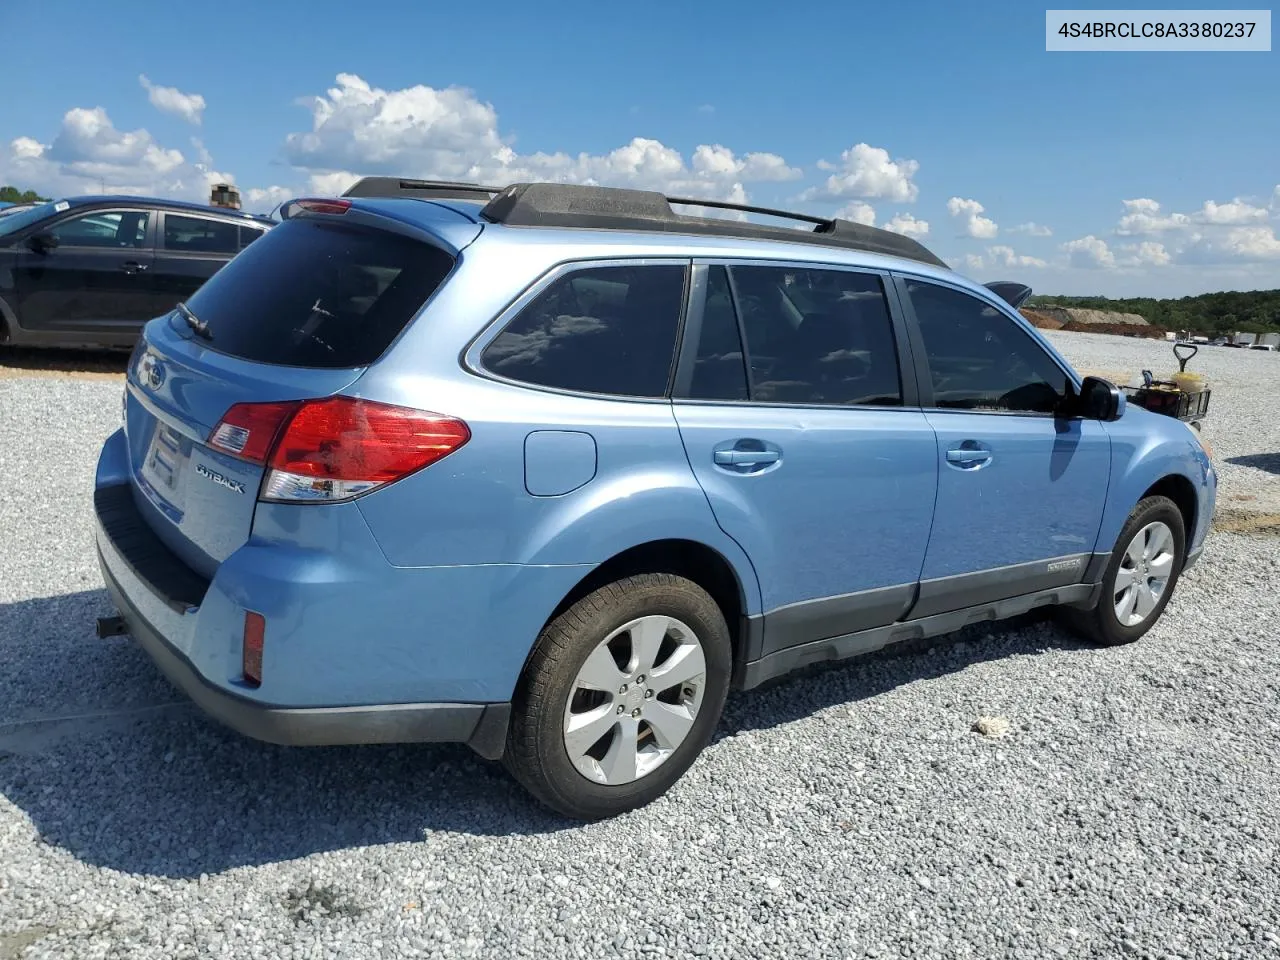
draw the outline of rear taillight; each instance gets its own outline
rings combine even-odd
[[[471,437],[464,421],[424,411],[344,396],[288,403],[238,404],[232,407],[210,436],[210,446],[269,467],[261,493],[262,500],[331,502],[349,499],[400,479],[439,460],[463,446]]]
[[[245,612],[242,643],[242,670],[245,680],[256,687],[262,683],[262,666],[265,635],[265,618],[258,612]]]
[[[282,424],[299,406],[297,401],[267,403],[247,403],[235,404],[229,409],[210,436],[209,444],[216,449],[259,463],[265,463]]]

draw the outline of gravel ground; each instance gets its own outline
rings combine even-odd
[[[1280,656],[1272,629],[1280,620],[1280,355],[1206,348],[1191,364],[1215,380],[1211,438],[1221,472],[1220,529],[1159,624],[1140,645],[1107,651],[1083,647],[1044,619],[984,627],[923,647],[829,669],[731,700],[716,742],[668,797],[635,814],[591,827],[565,823],[536,809],[499,769],[456,747],[283,749],[226,733],[184,705],[127,638],[93,640],[93,618],[110,612],[92,554],[88,493],[97,446],[117,422],[119,382],[17,375],[0,378],[0,457],[7,480],[0,497],[0,960],[46,957],[1027,957],[1280,957]],[[1053,336],[1081,370],[1169,370],[1168,345],[1076,334]],[[989,738],[970,729],[980,715],[1009,719],[1007,735]]]

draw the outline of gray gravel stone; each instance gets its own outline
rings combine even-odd
[[[460,748],[419,746],[294,750],[255,743],[218,728],[186,705],[127,639],[93,640],[93,618],[110,610],[92,556],[89,494],[97,448],[118,420],[119,384],[70,378],[0,377],[0,544],[0,958],[335,957],[1242,957],[1280,956],[1280,687],[1278,529],[1215,533],[1203,561],[1186,575],[1163,621],[1139,645],[1106,651],[1085,647],[1042,618],[973,628],[938,642],[820,671],[731,699],[715,742],[672,793],[646,809],[604,824],[572,825],[536,809],[500,770]],[[1280,356],[1207,348],[1191,364],[1215,381],[1209,437],[1215,448],[1225,515],[1249,518],[1280,512]],[[1171,370],[1167,345],[1092,335],[1052,335],[1081,370]],[[993,741],[970,731],[977,715],[1008,717],[1010,733]]]

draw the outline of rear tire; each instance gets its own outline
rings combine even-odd
[[[608,818],[649,803],[667,791],[691,765],[713,735],[727,694],[732,664],[731,641],[722,612],[713,599],[696,583],[668,573],[631,576],[600,588],[576,602],[544,629],[517,688],[504,758],[508,770],[540,803],[565,816],[586,821]]]
[[[1103,575],[1099,600],[1093,609],[1062,608],[1062,620],[1077,633],[1098,644],[1112,646],[1132,643],[1145,634],[1159,619],[1171,598],[1185,560],[1185,526],[1181,512],[1174,502],[1162,496],[1144,498],[1134,509],[1120,534]]]

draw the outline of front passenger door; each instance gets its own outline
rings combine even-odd
[[[142,322],[149,318],[147,311],[146,275],[153,262],[149,230],[151,213],[144,210],[96,210],[68,217],[49,228],[59,245],[42,253],[25,248],[14,270],[20,323],[30,331],[74,333],[76,341],[114,344],[129,342]]]
[[[1061,414],[1070,383],[1066,371],[1020,324],[994,304],[956,287],[900,276],[898,290],[915,321],[916,353],[922,355],[921,402],[938,439],[938,496],[913,619],[1082,581],[1098,535],[1109,480],[1110,438],[1101,422]]]

